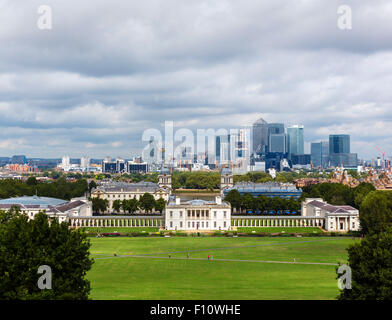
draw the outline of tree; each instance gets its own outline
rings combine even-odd
[[[159,198],[156,202],[155,200],[155,210],[160,212],[161,213],[162,213],[166,206],[166,202],[163,198]]]
[[[255,208],[257,208],[257,206],[254,196],[249,193],[245,193],[243,197],[242,198],[242,207],[246,210],[250,210],[255,211]]]
[[[21,299],[25,300],[46,299],[67,299],[78,300],[87,299],[90,291],[90,283],[85,278],[87,272],[91,267],[93,261],[89,256],[90,243],[85,234],[78,231],[70,230],[67,223],[58,223],[57,218],[50,221],[45,213],[38,213],[32,221],[26,215],[18,213],[9,214],[5,213],[0,213],[0,265],[0,299]],[[42,275],[37,273],[39,267],[45,265],[50,266],[52,273],[52,289],[39,289],[37,282]]]
[[[34,186],[37,185],[37,181],[36,177],[32,177],[34,176],[30,177],[27,179],[26,184],[30,186]]]
[[[149,193],[144,193],[141,197],[139,201],[139,205],[141,209],[145,210],[146,213],[151,212],[155,205],[155,200],[153,195]]]
[[[268,198],[266,196],[260,195],[255,199],[256,201],[257,208],[261,213],[262,214],[267,210],[268,206]]]
[[[109,205],[109,201],[106,199],[96,198],[92,198],[90,199],[92,202],[93,212],[98,213],[102,212],[103,213],[107,211]]]
[[[349,257],[348,261],[352,274],[352,289],[346,289],[342,290],[338,298],[340,300],[392,300],[392,254],[391,250],[392,246],[392,229],[390,228],[385,232],[379,233],[375,233],[368,235],[360,242],[349,247],[348,251]]]
[[[88,189],[89,189],[89,193],[91,193],[92,189],[96,188],[97,186],[96,182],[93,180],[91,181],[90,181]]]
[[[373,191],[368,194],[363,201],[360,208],[360,214],[359,216],[360,220],[361,228],[364,234],[373,233],[379,233],[383,232],[388,228],[392,226],[392,198],[387,192],[379,191]]]
[[[122,205],[122,201],[118,199],[116,199],[115,201],[114,199],[112,206],[115,212],[119,213],[121,211]]]
[[[122,206],[123,210],[129,213],[132,213],[138,210],[139,208],[139,201],[135,198],[133,198],[128,200],[124,199],[122,202]]]
[[[376,189],[372,184],[368,183],[362,183],[355,188],[354,188],[353,192],[354,206],[359,209],[363,201],[368,194],[373,191],[376,191]]]
[[[237,210],[241,209],[242,199],[240,192],[238,190],[234,189],[233,189],[229,191],[224,199],[226,201],[230,203],[232,208],[234,208]]]

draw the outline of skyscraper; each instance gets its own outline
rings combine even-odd
[[[269,146],[268,148],[269,152],[274,153],[286,153],[287,148],[286,147],[286,134],[282,133],[278,133],[280,134],[270,134],[269,137]]]
[[[288,152],[290,155],[297,154],[304,154],[304,126],[298,125],[294,125],[287,128],[287,136],[288,148]]]
[[[321,167],[322,165],[322,144],[321,142],[317,142],[315,143],[311,143],[311,160],[314,167]]]
[[[253,146],[252,150],[254,154],[256,154],[265,153],[267,149],[268,145],[268,124],[264,119],[260,118],[253,125]]]
[[[319,141],[321,142],[311,143],[311,159],[314,167],[326,167],[328,166],[329,158],[329,145],[328,141]]]
[[[332,166],[355,167],[358,165],[358,159],[357,154],[350,153],[350,136],[345,134],[341,134],[337,135],[329,135],[329,161]]]
[[[346,153],[346,154],[350,153],[350,135],[342,134],[338,135],[330,135],[329,138],[329,153],[332,154],[339,154]]]
[[[269,124],[268,125],[268,133],[269,135],[274,134],[283,134],[285,132],[285,128],[283,123],[271,123]]]

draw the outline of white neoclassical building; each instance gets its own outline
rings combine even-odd
[[[201,230],[199,231],[208,230],[231,230],[231,205],[227,202],[221,200],[221,197],[216,197],[214,201],[198,200],[200,199],[181,202],[181,198],[177,197],[167,204],[165,212],[165,226],[167,230]]]
[[[319,217],[324,218],[324,229],[327,231],[337,231],[342,232],[353,231],[357,231],[360,229],[359,212],[358,210],[350,206],[345,205],[343,206],[337,206],[331,205],[326,202],[320,198],[307,198],[302,204],[302,216],[307,217]]]

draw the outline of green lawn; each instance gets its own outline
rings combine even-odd
[[[177,237],[165,238],[146,238],[91,238],[92,245],[91,252],[96,261],[87,276],[91,283],[92,290],[90,297],[96,299],[198,299],[206,300],[221,299],[334,299],[338,294],[335,269],[334,265],[314,265],[300,264],[301,262],[330,263],[344,262],[347,257],[346,247],[357,240],[349,238],[315,237],[293,238],[231,238],[221,237],[181,238]],[[254,261],[286,261],[291,262],[295,257],[298,264],[253,262]],[[252,261],[220,261],[217,259],[240,260],[252,260]],[[208,255],[213,256],[213,260],[207,260]],[[190,259],[185,258],[189,251]],[[170,252],[171,258],[167,258]],[[118,256],[114,257],[115,252]]]

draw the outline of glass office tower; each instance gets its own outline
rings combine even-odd
[[[304,154],[304,126],[296,125],[294,125],[287,128],[287,136],[288,148],[288,152],[290,155],[295,154]]]
[[[329,138],[329,153],[332,154],[349,154],[350,152],[350,135],[342,134],[338,135],[330,135]]]
[[[268,124],[264,119],[260,118],[253,124],[252,131],[252,137],[253,141],[252,142],[253,146],[252,150],[254,154],[265,154],[266,151],[268,146]]]

